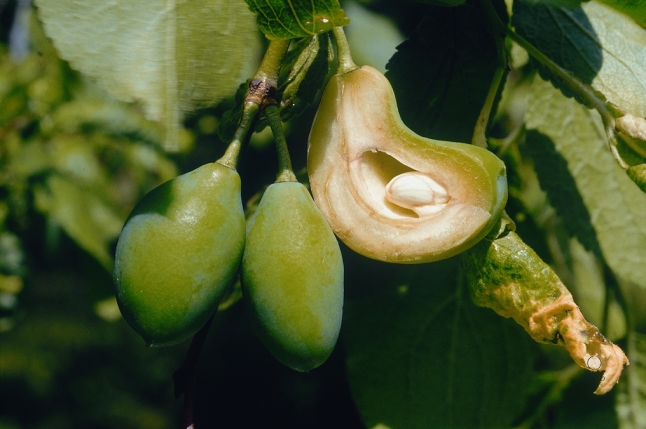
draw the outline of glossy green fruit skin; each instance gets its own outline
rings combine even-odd
[[[217,163],[211,163],[164,183],[147,194],[135,207],[125,223],[117,245],[114,274],[117,301],[124,317],[136,332],[140,334],[149,346],[171,345],[183,341],[196,333],[214,312],[238,269],[244,248],[245,222],[240,193],[241,182],[237,172]]]
[[[255,329],[262,341],[277,359],[290,368],[300,371],[308,371],[321,365],[328,357],[336,344],[341,324],[343,305],[343,263],[338,243],[330,227],[314,203],[308,191],[302,184],[295,182],[273,183],[266,191],[248,228],[246,245],[242,263],[242,290]]]

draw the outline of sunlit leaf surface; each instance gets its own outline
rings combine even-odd
[[[179,2],[159,0],[112,1],[92,0],[80,2],[71,0],[53,1],[35,1],[48,36],[52,38],[63,59],[70,62],[72,66],[98,82],[117,98],[128,101],[138,100],[143,104],[148,118],[164,122],[166,129],[166,147],[177,150],[178,128],[184,115],[198,107],[212,105],[234,93],[239,83],[252,73],[258,46],[254,17],[243,0],[202,0]]]

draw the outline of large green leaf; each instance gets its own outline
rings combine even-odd
[[[290,39],[311,36],[331,30],[335,27],[348,25],[349,21],[339,4],[338,0],[246,0],[251,10],[257,13],[258,25],[263,33],[270,39]]]
[[[604,3],[607,4],[633,18],[637,23],[643,27],[646,27],[646,1],[642,0],[600,0]]]
[[[631,355],[631,365],[626,368],[627,379],[625,383],[619,383],[616,404],[617,415],[619,419],[620,429],[641,429],[646,427],[646,335],[635,332],[629,336],[630,345],[628,350]]]
[[[615,411],[615,394],[594,395],[589,394],[595,388],[598,381],[598,376],[586,374],[572,379],[567,388],[560,392],[557,405],[552,408],[549,427],[543,424],[542,428],[557,429],[580,429],[584,428],[595,429],[618,429],[619,425],[617,415]],[[620,389],[626,382],[625,375],[614,389]],[[535,427],[541,427],[538,423]]]
[[[125,101],[140,100],[143,104],[148,118],[161,121],[167,126],[166,145],[169,149],[176,149],[178,130],[184,114],[200,107],[214,104],[234,93],[238,84],[253,71],[253,60],[259,45],[254,17],[243,0],[199,0],[178,2],[158,0],[145,1],[139,0],[105,2],[101,0],[87,0],[80,2],[69,0],[52,1],[36,0],[47,33],[53,40],[62,57],[78,70],[96,80],[114,96]]]
[[[609,265],[620,278],[635,283],[646,289],[646,197],[617,164],[608,150],[604,130],[597,111],[589,110],[572,99],[566,98],[549,83],[537,78],[533,86],[526,113],[527,137],[526,145],[534,160],[541,185],[547,192],[552,204],[563,218],[568,229],[587,249],[601,252]]]
[[[464,142],[471,142],[477,120],[486,98],[497,64],[497,51],[482,10],[472,4],[449,8],[436,6],[431,7],[412,37],[400,45],[388,64],[386,75],[393,85],[402,119],[409,127],[419,134],[437,139]]]
[[[525,0],[514,2],[513,22],[518,32],[555,62],[604,95],[608,100],[622,109],[641,117],[646,117],[646,31],[625,15],[605,5],[592,1],[583,4],[577,8],[551,7]],[[558,78],[541,67],[541,75],[553,82],[569,96],[573,95],[570,89]]]
[[[368,263],[365,273],[355,269],[356,285],[349,278],[348,290],[369,284],[373,291],[365,296],[349,300],[345,309],[344,332],[348,356],[348,376],[355,401],[367,428],[417,429],[438,428],[508,428],[524,406],[526,386],[532,373],[534,347],[525,332],[510,319],[503,319],[490,310],[477,307],[472,303],[464,286],[457,286],[457,258],[432,264],[408,266],[385,265],[377,262]]]

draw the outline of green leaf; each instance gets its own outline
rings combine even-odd
[[[526,141],[527,150],[533,158],[541,186],[548,194],[551,203],[563,219],[570,234],[576,236],[584,247],[602,254],[609,265],[618,277],[646,288],[646,197],[617,164],[608,149],[601,119],[596,111],[586,109],[574,100],[565,97],[546,81],[537,78],[533,84],[526,115],[527,136]]]
[[[497,51],[482,10],[475,6],[464,5],[455,8],[431,7],[412,37],[400,45],[397,52],[388,63],[386,75],[392,84],[398,101],[398,106],[404,123],[418,134],[437,139],[470,143],[479,114],[486,98],[497,64]]]
[[[246,0],[251,10],[257,14],[258,25],[263,33],[270,39],[289,39],[305,37],[323,33],[331,30],[335,27],[348,25],[349,20],[340,6],[338,0]]]
[[[330,63],[334,58],[328,34],[312,37],[303,41],[301,46],[294,50],[289,52],[282,69],[285,73],[280,80],[280,86],[278,90],[281,101],[280,105],[281,119],[285,121],[302,113],[306,107],[313,103],[317,95],[323,87],[330,67]]]
[[[49,175],[45,187],[38,187],[34,188],[35,204],[37,209],[53,218],[75,242],[98,260],[110,273],[113,263],[109,247],[114,239],[119,235],[124,219],[115,213],[111,207],[93,193],[58,175]]]
[[[518,33],[539,49],[553,61],[605,96],[607,100],[624,110],[640,117],[646,117],[646,32],[633,21],[624,15],[605,5],[592,1],[583,4],[577,8],[551,7],[540,4],[531,4],[527,1],[514,2],[513,22]],[[559,79],[543,67],[538,67],[543,78],[548,78],[568,96],[573,96],[572,91]]]
[[[9,155],[13,155],[9,160],[8,164],[5,164],[3,169],[16,177],[20,177],[24,181],[29,176],[40,173],[53,166],[48,153],[44,149],[41,141],[33,141],[23,143],[16,147]]]
[[[532,374],[534,347],[525,332],[511,320],[501,318],[489,309],[478,308],[472,303],[464,286],[456,286],[458,258],[431,264],[408,266],[386,265],[372,261],[363,273],[355,273],[357,284],[348,285],[349,290],[362,284],[379,285],[374,293],[347,301],[344,318],[344,338],[346,342],[348,376],[354,398],[366,426],[395,429],[438,428],[479,428],[510,427],[513,419],[523,409],[527,384]]]
[[[36,0],[47,33],[61,54],[74,68],[94,79],[115,97],[127,101],[142,101],[148,118],[164,122],[166,129],[166,147],[176,149],[179,129],[184,114],[197,108],[214,104],[234,93],[240,81],[252,72],[253,61],[259,46],[254,17],[243,0],[198,0],[187,2],[146,1],[140,0],[107,3],[100,0],[88,0],[81,2],[70,0],[52,1]]]
[[[600,395],[590,395],[590,391],[594,389],[598,377],[585,375],[573,379],[570,385],[560,395],[558,406],[553,407],[553,416],[549,429],[580,429],[584,428],[613,429],[620,428],[615,410],[614,400],[616,395],[612,394]],[[626,383],[625,377],[623,377],[615,389],[619,388]]]
[[[561,7],[576,7],[580,6],[580,4],[590,0],[520,0],[530,4],[541,4],[546,6]]]
[[[618,392],[616,400],[616,410],[619,421],[619,425],[620,429],[641,429],[646,427],[646,335],[634,331],[629,337],[629,352],[631,360],[631,365],[626,367],[625,371],[627,376],[627,381],[618,385]]]
[[[646,27],[646,1],[642,0],[600,0],[604,3],[620,11],[634,19],[637,23],[643,27]]]
[[[604,327],[604,335],[613,342],[626,336],[626,323],[625,316],[620,305],[615,301],[606,296],[608,292],[602,264],[592,252],[586,251],[576,238],[571,238],[568,248],[571,260],[569,265],[571,266],[572,278],[568,286],[577,304],[588,321],[596,326]]]

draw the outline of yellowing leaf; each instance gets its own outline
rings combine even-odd
[[[541,185],[547,192],[551,203],[563,218],[570,234],[576,236],[587,249],[602,253],[608,264],[619,278],[646,287],[646,196],[617,164],[609,152],[600,118],[596,111],[589,110],[572,99],[568,99],[547,82],[538,79],[534,82],[526,116],[527,134],[527,148],[534,161]]]
[[[526,0],[514,2],[513,22],[518,32],[552,60],[575,75],[579,79],[601,93],[612,103],[624,110],[640,117],[646,116],[646,31],[628,17],[610,7],[595,1],[583,2],[580,7],[570,8],[553,6]],[[539,70],[544,78],[548,78],[568,96],[572,95],[571,90],[542,66]]]
[[[70,0],[47,1],[36,0],[47,35],[52,38],[62,57],[78,70],[94,79],[117,98],[127,101],[140,100],[143,104],[148,118],[164,122],[166,129],[166,148],[176,150],[178,129],[184,114],[200,107],[214,104],[234,93],[239,83],[253,71],[253,60],[259,44],[254,17],[243,0],[196,0],[188,1],[154,0],[147,1],[139,0],[122,1],[85,0],[81,2]]]

